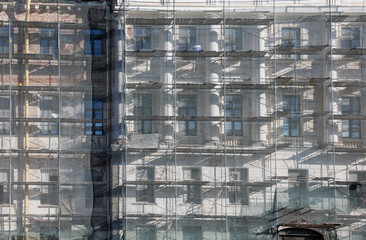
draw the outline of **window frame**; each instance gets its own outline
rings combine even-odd
[[[357,207],[358,208],[366,209],[366,202],[360,197],[366,198],[366,171],[358,170],[350,170],[349,173],[350,178],[349,180],[355,183],[360,183],[359,189],[357,189],[357,194],[361,194],[364,193],[363,196],[352,196],[350,192],[351,201],[353,202],[353,206]],[[352,175],[356,175],[356,178],[358,179],[352,179]],[[363,175],[362,179],[360,176],[362,176]]]
[[[0,169],[0,173],[1,175],[5,175],[4,178],[0,178],[0,205],[5,205],[10,203],[9,186],[10,188],[9,184],[10,174],[9,169]]]
[[[235,184],[243,184],[248,182],[249,178],[249,169],[247,168],[229,168],[229,181],[235,185],[229,187],[229,202],[230,204],[234,204],[249,205],[249,187],[247,186],[239,186]],[[238,173],[240,175],[239,179],[234,179],[234,174],[237,178]]]
[[[349,49],[360,48],[362,43],[362,30],[361,26],[343,26],[341,29],[341,40],[340,44],[342,49]],[[357,34],[354,34],[354,30],[358,31],[358,40],[353,38],[357,37]],[[345,31],[349,31],[350,29],[350,33]]]
[[[47,173],[47,180],[42,179],[41,178],[42,182],[47,183],[41,185],[40,194],[40,204],[43,205],[52,205],[54,206],[59,205],[59,190],[58,186],[59,176],[57,169],[41,169],[41,176],[43,176]],[[53,184],[48,184],[52,182]]]
[[[245,238],[245,239],[248,238],[249,234],[249,231],[248,227],[242,226],[236,226],[239,225],[235,222],[234,222],[230,225],[229,230],[229,239],[227,240],[237,240]]]
[[[308,206],[309,202],[309,180],[308,182],[309,173],[308,169],[288,169],[288,189],[289,205],[302,206]],[[290,200],[294,201],[295,199],[295,204],[291,204]]]
[[[39,105],[40,115],[41,118],[53,118],[52,114],[59,115],[59,99],[58,95],[42,95],[40,101]],[[40,134],[43,135],[57,135],[59,131],[59,123],[56,121],[50,121],[48,122],[41,122],[40,125]],[[49,101],[54,103],[52,104],[48,104],[44,105],[44,101]],[[44,98],[53,98],[51,99],[46,99]],[[51,108],[53,107],[51,106],[55,107],[57,108]],[[42,106],[46,106],[46,108],[44,107]]]
[[[10,52],[10,29],[9,31],[10,26],[6,27],[0,27],[0,53],[5,54]]]
[[[136,227],[136,240],[156,240],[157,238],[157,230],[155,225],[141,225]],[[138,236],[141,234],[143,236]]]
[[[51,223],[47,223],[45,224],[41,224],[39,227],[39,239],[42,240],[54,240],[58,239],[58,230],[57,223],[51,225]],[[51,233],[53,233],[52,235],[48,235]],[[50,230],[53,229],[54,229],[54,231]],[[48,230],[45,230],[46,229]]]
[[[183,201],[184,203],[195,204],[202,204],[202,188],[201,184],[198,183],[201,182],[202,176],[202,170],[201,168],[193,167],[185,167],[183,168],[182,169],[183,181],[186,182],[192,182],[192,184],[189,184],[183,185],[182,190]],[[186,178],[185,170],[186,171],[190,171],[190,178]],[[195,173],[197,177],[191,176],[194,175],[192,171],[198,171]]]
[[[155,203],[155,184],[137,184],[136,187],[136,202],[151,203]],[[136,167],[136,181],[139,182],[139,181],[146,182],[154,182],[155,180],[155,169],[153,166],[141,167],[143,166],[139,167]],[[146,178],[139,178],[139,170],[145,170],[146,172]],[[139,194],[142,193],[142,195]]]
[[[89,101],[85,101],[84,106],[85,119],[96,120],[103,120],[104,118],[104,101],[102,100],[87,100]],[[85,135],[94,136],[100,136],[104,134],[104,124],[101,122],[88,122],[90,123],[85,123]]]
[[[57,55],[59,51],[58,46],[59,48],[58,37],[58,30],[53,28],[40,28],[40,53],[42,54],[46,54]],[[44,45],[46,46],[41,46]]]
[[[300,119],[301,111],[301,96],[299,95],[289,95],[285,94],[287,95],[283,95],[283,113],[284,111],[285,115],[283,118],[283,135],[286,137],[300,137],[301,135],[302,130],[301,125],[301,117]],[[285,99],[288,98],[296,98],[295,101],[296,107],[295,105],[295,111],[291,105],[292,99],[289,99],[289,105],[288,103],[289,108],[285,107]],[[285,133],[286,131],[285,127],[286,123],[288,126],[288,134]],[[294,133],[292,132],[295,131]],[[297,130],[297,135],[296,133]]]
[[[87,55],[96,55],[98,56],[105,55],[105,37],[106,33],[104,29],[92,28],[94,29],[90,29],[84,30],[84,34],[85,38],[84,43],[84,54]],[[100,49],[96,49],[96,42],[100,40]],[[96,32],[100,32],[101,33],[97,34],[96,33]]]
[[[229,28],[226,28],[225,31],[225,40],[224,42],[225,46],[225,50],[232,51],[239,51],[243,50],[244,42],[243,32],[243,28],[239,27],[233,27]],[[237,32],[240,32],[240,35],[237,34]]]
[[[203,234],[202,227],[200,226],[184,226],[182,227],[182,231],[183,239],[186,240],[202,240],[203,238]]]
[[[134,26],[134,50],[137,51],[146,50],[150,50],[152,49],[153,39],[153,27],[151,26]],[[141,34],[139,34],[138,35],[137,30],[141,30]]]
[[[0,117],[3,118],[9,118],[9,120],[12,116],[13,112],[11,108],[11,101],[9,96],[0,95]],[[9,135],[12,128],[12,123],[9,121],[5,122],[4,120],[4,122],[0,122],[0,135]],[[8,103],[6,104],[1,100],[7,100]],[[7,108],[4,106],[8,106]]]
[[[358,119],[345,119],[343,120],[342,121],[342,136],[343,138],[356,139],[360,139],[361,137],[361,121]],[[341,107],[341,111],[342,115],[360,115],[362,107],[361,106],[361,98],[358,96],[354,97],[342,97]],[[349,100],[349,110],[344,110],[345,104],[344,106],[345,100]],[[354,111],[353,107],[355,107],[355,105],[358,105],[358,109]],[[356,101],[359,103],[355,104],[355,102]],[[355,133],[357,135],[352,135]],[[358,131],[353,131],[353,130],[357,130]]]
[[[198,31],[197,27],[193,26],[179,26],[178,31],[179,35],[178,40],[178,51],[190,51],[192,50],[194,46],[198,44]],[[191,32],[194,32],[194,34],[191,34]],[[184,32],[187,31],[186,33]]]
[[[281,46],[287,47],[300,48],[301,46],[301,28],[297,27],[282,27],[281,30]],[[297,60],[301,58],[301,55],[299,54],[283,54],[284,58],[287,59],[297,59]],[[285,31],[289,31],[293,30],[297,30],[296,31],[295,35],[294,33],[295,39],[291,39],[290,37],[294,35],[291,33],[287,34],[290,36],[288,37],[284,37]]]
[[[151,93],[134,93],[133,97],[134,101],[134,116],[139,117],[151,117],[152,115],[152,99],[153,97]],[[151,120],[147,120],[141,119],[143,120],[136,120],[135,123],[136,132],[139,134],[150,134],[153,132],[152,129],[152,122]]]
[[[242,95],[238,94],[229,94],[231,95],[226,95],[225,100],[225,116],[230,118],[231,117],[236,117],[241,118],[243,113],[243,100]],[[243,125],[242,121],[226,121],[225,124],[225,132],[226,136],[242,136],[243,134]],[[236,98],[239,97],[239,101],[238,102],[240,106],[236,107],[235,104],[235,100],[233,99],[229,102],[228,103],[228,98]],[[232,106],[233,107],[228,107],[228,106],[231,102]],[[240,114],[236,114],[236,111],[240,112],[238,113]],[[236,129],[237,126],[239,126],[239,129]],[[231,114],[228,113],[232,112],[231,113]]]
[[[197,95],[195,94],[178,94],[178,115],[180,117],[193,117],[197,116]],[[178,128],[180,133],[185,135],[186,136],[196,136],[197,134],[197,121],[193,120],[185,120],[183,121],[179,121],[179,128]],[[179,106],[179,105],[183,104],[183,106]]]

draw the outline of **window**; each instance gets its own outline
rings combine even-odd
[[[282,28],[282,46],[291,46],[295,48],[299,48],[300,46],[300,29],[298,28]],[[285,58],[292,59],[299,59],[300,57],[301,56],[297,54],[295,55],[285,55],[284,54]]]
[[[350,49],[360,47],[361,36],[360,32],[360,28],[345,27],[343,28],[342,28],[341,47],[341,48]]]
[[[242,50],[243,48],[243,44],[242,29],[240,28],[228,28],[230,29],[225,29],[225,49],[230,51],[237,50]]]
[[[58,205],[58,197],[59,199],[57,180],[58,182],[58,177],[57,170],[42,170],[41,175],[42,180],[45,184],[41,186],[41,204],[52,205]]]
[[[103,120],[103,101],[99,100],[94,100],[96,101],[86,101],[85,104],[85,117],[86,119],[95,120]],[[86,123],[85,126],[85,134],[88,135],[102,135],[103,133],[103,123],[101,122],[93,122],[91,123]]]
[[[201,240],[203,239],[203,235],[202,231],[201,226],[183,226],[183,239],[186,240]]]
[[[138,226],[136,230],[136,240],[155,240],[157,239],[156,234],[156,227],[152,225],[145,225],[143,226]]]
[[[57,225],[52,226],[50,223],[42,223],[42,225],[38,228],[40,228],[39,231],[40,236],[39,239],[42,240],[55,240],[59,239],[58,230]]]
[[[41,54],[51,54],[56,55],[58,52],[58,34],[57,29],[53,29],[44,28],[40,29],[40,44]]]
[[[242,99],[241,95],[228,95],[226,96],[225,107],[225,111],[226,117],[235,117],[239,118],[242,117]],[[242,122],[240,121],[226,121],[225,130],[226,135],[229,135],[238,136],[242,135]]]
[[[283,119],[283,130],[284,136],[293,137],[301,136],[300,135],[300,97],[296,95],[286,95],[284,96],[283,97],[283,111],[284,111],[286,115]]]
[[[106,195],[107,190],[105,185],[100,185],[94,188],[94,190],[95,192],[93,196],[93,207],[94,209],[98,208],[99,210],[97,211],[104,211],[106,207],[107,201],[107,193]]]
[[[85,35],[85,39],[84,54],[87,55],[104,55],[105,33],[103,30],[99,29],[91,29],[89,30],[85,30],[84,35]]]
[[[40,102],[40,106],[41,118],[57,118],[59,117],[58,113],[59,113],[58,109],[59,107],[58,96],[42,96]],[[58,132],[58,122],[54,121],[50,122],[41,122],[40,124],[41,134],[46,134],[44,135],[51,134],[57,134]]]
[[[349,138],[360,138],[361,132],[361,124],[360,120],[355,119],[351,119],[349,120],[342,120],[342,137]],[[341,106],[342,115],[359,115],[360,113],[360,98],[358,97],[348,97],[346,98],[342,98],[342,108]]]
[[[229,240],[235,240],[250,239],[249,236],[249,231],[247,227],[237,226],[230,226],[229,229]],[[238,225],[238,224],[234,222],[233,225]]]
[[[137,170],[136,180],[139,181],[148,182],[151,184],[137,184],[136,191],[136,201],[141,202],[155,203],[154,194],[154,184],[152,184],[155,178],[154,168],[152,167],[138,167]]]
[[[229,168],[229,176],[230,182],[234,184],[234,186],[230,186],[229,193],[229,202],[232,204],[239,204],[248,205],[249,203],[249,194],[248,187],[246,186],[239,186],[248,182],[248,169],[233,168]]]
[[[288,171],[289,177],[288,190],[289,204],[293,206],[307,206],[308,204],[308,172],[307,170],[299,169],[289,169]]]
[[[5,27],[0,27],[0,53],[9,53],[9,29]]]
[[[352,235],[352,240],[366,240],[366,231],[363,231],[359,232],[353,232]]]
[[[149,26],[135,26],[134,30],[135,44],[135,51],[138,51],[144,49],[151,49],[152,47],[152,28]]]
[[[184,181],[189,181],[193,183],[194,184],[188,184],[183,186],[183,201],[186,203],[193,203],[200,204],[201,202],[201,185],[197,184],[197,182],[201,181],[201,170],[197,168],[184,168],[183,171],[183,177]]]
[[[86,174],[86,178],[85,178],[86,180],[90,173],[91,175],[91,180],[94,182],[103,182],[106,176],[103,170],[99,170],[93,169],[94,170],[87,169],[85,170]]]
[[[93,205],[94,198],[95,196],[93,192],[93,185],[90,184],[90,185],[85,186],[84,189],[77,190],[80,191],[84,190],[84,195],[85,207],[88,208],[93,208]],[[71,194],[73,193],[72,189],[68,189],[70,195]],[[100,206],[95,206],[94,208],[96,208]],[[62,193],[65,195],[66,195],[66,193]],[[64,190],[64,187],[63,188]]]
[[[192,50],[192,49],[197,43],[197,31],[195,27],[180,27],[179,30],[179,51],[185,51]]]
[[[349,178],[352,183],[349,187],[350,193],[350,201],[353,208],[366,208],[366,183],[365,185],[366,177],[366,171],[350,171],[349,174]]]
[[[8,180],[9,172],[10,171],[2,169],[4,170],[0,170],[0,204],[9,204],[9,195],[8,186],[9,178]]]
[[[152,115],[152,94],[147,94],[139,93],[134,95],[134,114],[135,116],[146,117],[151,117]],[[147,134],[152,133],[152,121],[150,120],[138,120],[137,122],[136,120],[137,133],[142,134]]]
[[[196,115],[196,95],[191,94],[189,94],[184,95],[178,95],[178,116],[183,117],[195,117]],[[188,136],[194,136],[197,134],[196,121],[187,120],[185,121],[180,121],[179,124],[179,129],[180,133],[183,133]]]
[[[6,97],[0,97],[0,118],[9,118],[10,116],[10,99]],[[0,122],[0,134],[9,134],[10,132],[10,128],[11,124],[10,121],[2,121],[4,122]]]
[[[299,48],[300,46],[300,29],[298,28],[282,28],[282,45],[285,46],[292,46],[296,48]]]

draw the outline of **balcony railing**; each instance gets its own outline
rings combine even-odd
[[[347,138],[343,138],[343,147],[350,148],[361,148],[363,147],[363,143],[362,139]]]

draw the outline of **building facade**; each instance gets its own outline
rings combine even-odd
[[[359,0],[306,1],[181,0],[59,1],[37,0],[0,1],[0,239],[193,239],[348,239],[357,240],[366,239],[365,217],[366,213],[365,120],[366,107],[365,82],[366,29],[363,2]]]
[[[119,25],[117,61],[122,63],[117,75],[122,92],[122,103],[119,107],[121,126],[120,142],[122,186],[121,213],[123,236],[127,239],[362,239],[366,237],[364,222],[366,197],[364,192],[365,176],[364,160],[365,156],[365,93],[364,74],[365,26],[362,1],[241,1],[237,0],[219,1],[183,1],[132,0],[119,2],[116,7]]]
[[[109,152],[108,154],[109,108],[110,75],[107,49],[112,48],[109,44],[111,24],[109,20],[110,11],[106,3],[65,1],[4,1],[0,2],[0,54],[1,58],[0,115],[0,176],[0,239],[7,239],[108,239],[110,226],[109,213],[108,190]]]

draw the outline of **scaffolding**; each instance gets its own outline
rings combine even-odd
[[[110,238],[111,223],[109,193],[112,185],[109,181],[109,138],[110,120],[111,54],[105,50],[110,48],[113,37],[112,32],[114,21],[107,3],[94,2],[58,1],[39,0],[13,1],[0,1],[0,160],[0,239],[7,239],[106,239]]]
[[[366,211],[364,186],[366,179],[364,164],[365,98],[364,94],[365,22],[362,1],[330,1],[322,3],[315,1],[248,1],[236,0],[186,1],[129,0],[121,1],[115,8],[119,19],[118,60],[121,64],[119,79],[121,94],[120,118],[122,129],[120,140],[122,191],[121,213],[123,237],[127,239],[294,239],[302,237],[312,239],[362,239],[366,237],[364,221]]]
[[[361,0],[304,1],[270,0],[127,0],[111,1],[45,0],[0,1],[0,239],[139,239],[143,240],[178,239],[327,239],[364,239],[366,235],[366,169],[364,162],[366,151],[366,103],[364,78],[366,47],[364,4]]]

